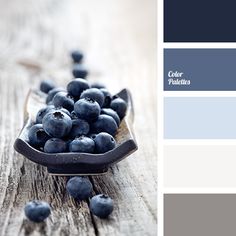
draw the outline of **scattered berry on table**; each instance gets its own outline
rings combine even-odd
[[[74,110],[78,118],[84,119],[90,122],[95,120],[97,119],[99,115],[101,110],[99,104],[94,100],[89,98],[85,98],[77,101],[74,105]]]
[[[104,132],[102,132],[98,134],[94,137],[95,147],[95,152],[98,153],[104,153],[109,151],[115,148],[116,144],[116,142],[114,138],[109,134]]]
[[[50,137],[44,130],[42,124],[36,124],[32,126],[31,126],[28,132],[29,144],[34,147],[43,147],[45,143]]]
[[[49,153],[59,153],[66,152],[67,148],[67,143],[61,139],[57,138],[52,138],[48,140],[47,141],[44,146],[44,152]]]
[[[90,201],[90,209],[93,214],[101,218],[107,218],[112,212],[114,207],[113,205],[113,201],[109,196],[102,194],[101,194],[94,196]]]
[[[74,64],[72,71],[72,73],[75,79],[76,78],[81,78],[85,79],[87,77],[88,73],[87,69],[85,68],[80,64]]]
[[[99,88],[97,89],[105,88],[105,85],[101,83],[97,82],[91,84],[91,88]]]
[[[91,132],[95,133],[106,132],[112,135],[113,136],[115,135],[118,128],[118,127],[115,120],[110,116],[109,115],[101,114],[103,115],[99,115],[98,119],[95,122],[91,123],[90,130],[91,128]]]
[[[74,198],[80,200],[84,200],[90,197],[92,193],[92,185],[88,178],[82,177],[74,177],[70,179],[69,180],[66,185],[67,192]]]
[[[48,203],[43,201],[34,200],[27,203],[24,208],[25,214],[28,219],[34,222],[41,222],[45,220],[50,214],[51,213],[51,209]]]
[[[84,57],[82,52],[77,50],[75,52],[74,50],[71,54],[71,58],[72,57],[74,63],[81,63],[81,62],[83,58]]]
[[[48,92],[55,88],[55,83],[51,80],[42,80],[40,84],[40,90],[45,93],[49,93]]]
[[[42,122],[43,126],[43,128],[47,134],[53,137],[60,138],[64,137],[64,136],[68,135],[72,127],[72,121],[70,117],[66,114],[63,112],[59,110],[55,110],[55,111],[47,113],[44,117]]]
[[[104,102],[104,96],[103,92],[99,89],[95,88],[91,88],[89,89],[88,89],[82,92],[81,96],[79,97],[82,98],[89,98],[95,100],[100,106],[101,108]]]

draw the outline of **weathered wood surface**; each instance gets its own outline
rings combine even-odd
[[[20,235],[156,235],[156,188],[157,184],[156,161],[156,64],[156,0],[117,0],[113,1],[77,0],[41,0],[37,1],[27,0],[0,0],[0,133],[0,235],[7,235],[11,236]],[[91,73],[88,79],[92,81],[102,81],[115,93],[125,86],[131,90],[135,104],[135,133],[140,150],[116,165],[105,175],[90,178],[96,193],[105,192],[114,199],[115,209],[109,220],[102,220],[90,214],[87,202],[77,203],[65,193],[65,178],[48,175],[46,169],[31,162],[15,152],[13,148],[14,141],[20,130],[23,123],[23,106],[26,95],[30,87],[38,85],[40,79],[46,76],[55,77],[59,85],[65,85],[71,78],[70,70],[71,62],[68,53],[73,48],[81,48],[86,54],[85,65],[90,69]],[[31,199],[40,199],[48,201],[53,209],[51,217],[41,224],[33,224],[25,219],[23,211],[24,204]]]

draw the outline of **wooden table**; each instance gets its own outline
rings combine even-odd
[[[0,140],[0,235],[113,235],[156,235],[156,192],[157,182],[156,160],[157,156],[156,109],[156,0],[150,0],[85,0],[40,0],[36,1],[28,0],[6,1],[0,0]],[[102,81],[114,93],[125,87],[131,90],[135,105],[135,132],[139,147],[138,151],[110,169],[106,175],[93,177],[94,193],[106,193],[114,199],[115,208],[109,220],[102,220],[90,214],[87,201],[75,202],[65,191],[65,177],[49,176],[45,168],[31,162],[14,151],[13,144],[23,124],[23,104],[29,88],[38,86],[41,79],[52,75],[60,86],[64,86],[71,78],[71,61],[69,55],[71,49],[81,48],[86,56],[84,63],[90,71],[89,81]],[[53,209],[52,214],[45,223],[35,224],[25,219],[23,208],[26,202],[33,199],[41,199],[49,202]]]

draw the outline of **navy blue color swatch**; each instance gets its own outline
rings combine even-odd
[[[213,0],[164,0],[164,41],[167,42],[236,42],[236,26],[235,28],[236,16],[235,12],[236,6],[236,1],[232,0],[217,1]]]

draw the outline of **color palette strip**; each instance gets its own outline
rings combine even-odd
[[[167,91],[236,91],[236,49],[164,49],[164,90]]]
[[[231,0],[218,1],[210,0],[190,0],[164,0],[164,41],[167,42],[236,42],[236,31],[234,30],[235,26],[234,23],[236,22],[235,9],[235,2]]]
[[[164,97],[164,138],[169,139],[236,139],[236,97]]]
[[[191,189],[196,188],[201,189],[206,188],[210,189],[215,188],[220,188],[224,189],[229,188],[236,188],[236,173],[235,169],[236,163],[236,145],[184,145],[164,145],[164,155],[163,159],[164,163],[164,188],[187,189]]]
[[[236,194],[225,194],[227,195],[219,194],[164,194],[164,236],[230,236],[234,236],[236,231],[236,226],[235,222],[236,216]]]

